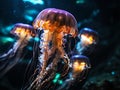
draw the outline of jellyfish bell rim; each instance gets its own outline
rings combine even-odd
[[[86,56],[77,54],[75,56],[74,54],[71,58],[72,61],[76,59],[84,59],[88,60],[90,59]]]
[[[90,28],[84,27],[86,28],[82,28],[79,33],[80,33],[80,37],[81,35],[82,34],[90,34],[96,37],[98,37],[98,33],[94,30]]]
[[[98,34],[96,31],[91,28],[85,27],[81,29],[80,28],[80,33],[83,33],[83,31],[86,32],[93,34]]]

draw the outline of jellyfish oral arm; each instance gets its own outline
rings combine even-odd
[[[46,67],[46,64],[48,60],[49,52],[48,54],[49,48],[49,44],[51,40],[52,36],[52,33],[48,31],[50,30],[44,30],[44,32],[41,36],[40,45],[39,44],[40,51],[42,54],[38,57],[40,58],[38,58],[40,62],[41,62],[43,66],[42,67],[43,71]]]

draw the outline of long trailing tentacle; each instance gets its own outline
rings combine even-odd
[[[70,68],[69,59],[70,58],[63,58],[65,64],[64,65],[62,70],[61,77],[63,77],[67,75]]]
[[[21,41],[17,41],[14,45],[13,48],[8,51],[8,53],[4,54],[0,57],[1,61],[0,62],[1,63],[0,70],[0,77],[1,77],[8,72],[11,68],[17,64],[20,59],[21,57],[22,59],[22,55],[23,49],[27,44],[28,42],[25,40],[19,40]],[[11,61],[7,61],[10,60],[11,59]]]
[[[54,61],[54,63],[52,63],[47,67],[41,75],[38,74],[37,78],[33,81],[28,90],[32,89],[36,89],[36,90],[40,89],[42,81],[46,76],[47,74],[48,76],[48,73],[52,70],[53,70],[54,65],[56,65],[55,62],[58,61],[57,59],[56,61],[56,57],[53,61]],[[54,67],[54,69],[55,69],[55,68]],[[40,73],[41,73],[41,72],[40,71]]]
[[[29,87],[36,77],[38,73],[39,71],[40,73],[41,68],[41,64],[42,63],[38,62],[38,56],[40,53],[38,47],[39,49],[39,41],[38,40],[39,40],[39,35],[41,34],[39,30],[37,30],[36,33],[37,33],[35,38],[38,39],[34,41],[33,50],[33,56],[29,63],[28,62],[28,66],[27,67],[24,76],[25,74],[24,78],[22,88],[21,90],[27,90],[28,86]]]

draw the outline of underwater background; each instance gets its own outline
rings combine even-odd
[[[73,86],[71,90],[120,90],[120,39],[120,0],[1,0],[0,3],[0,54],[2,54],[8,51],[16,40],[15,36],[10,33],[10,31],[15,23],[26,23],[32,25],[33,21],[40,11],[46,8],[57,8],[62,9],[68,11],[74,15],[78,23],[78,30],[80,30],[85,27],[91,28],[99,33],[99,42],[92,53],[87,55],[90,59],[90,60],[92,67],[89,72],[87,78],[80,83]],[[22,86],[24,80],[24,76],[27,65],[32,56],[32,50],[33,42],[31,41],[27,47],[24,53],[24,60],[22,60],[9,71],[4,77],[0,79],[0,90],[20,90]]]

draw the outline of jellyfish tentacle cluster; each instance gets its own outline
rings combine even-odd
[[[98,33],[93,30],[89,28],[84,28],[79,31],[78,33],[77,22],[75,18],[72,14],[67,11],[59,9],[53,8],[48,8],[43,10],[38,14],[38,15],[33,22],[33,26],[27,24],[19,23],[15,24],[13,30],[10,32],[20,38],[15,42],[15,43],[12,49],[9,50],[8,53],[4,54],[0,57],[0,64],[4,64],[0,67],[0,72],[5,73],[9,70],[18,62],[21,57],[21,53],[22,53],[24,47],[28,45],[29,40],[32,38],[38,38],[38,42],[35,42],[33,52],[33,56],[32,62],[37,62],[37,64],[35,63],[34,69],[35,69],[30,78],[26,86],[21,89],[24,90],[48,90],[49,87],[49,90],[69,90],[69,89],[76,81],[79,82],[85,79],[89,69],[91,68],[91,65],[88,57],[84,56],[84,52],[88,47],[91,48],[98,43]],[[75,47],[69,47],[70,50],[66,52],[66,43],[69,44],[70,40],[67,41],[66,36],[71,36],[75,40],[77,36],[79,40],[76,45],[72,45]],[[11,62],[8,60],[12,58],[13,59]],[[1,62],[6,62],[6,64],[5,64]],[[68,39],[72,39],[70,38],[68,37]],[[74,50],[72,49],[70,48],[74,48]]]

